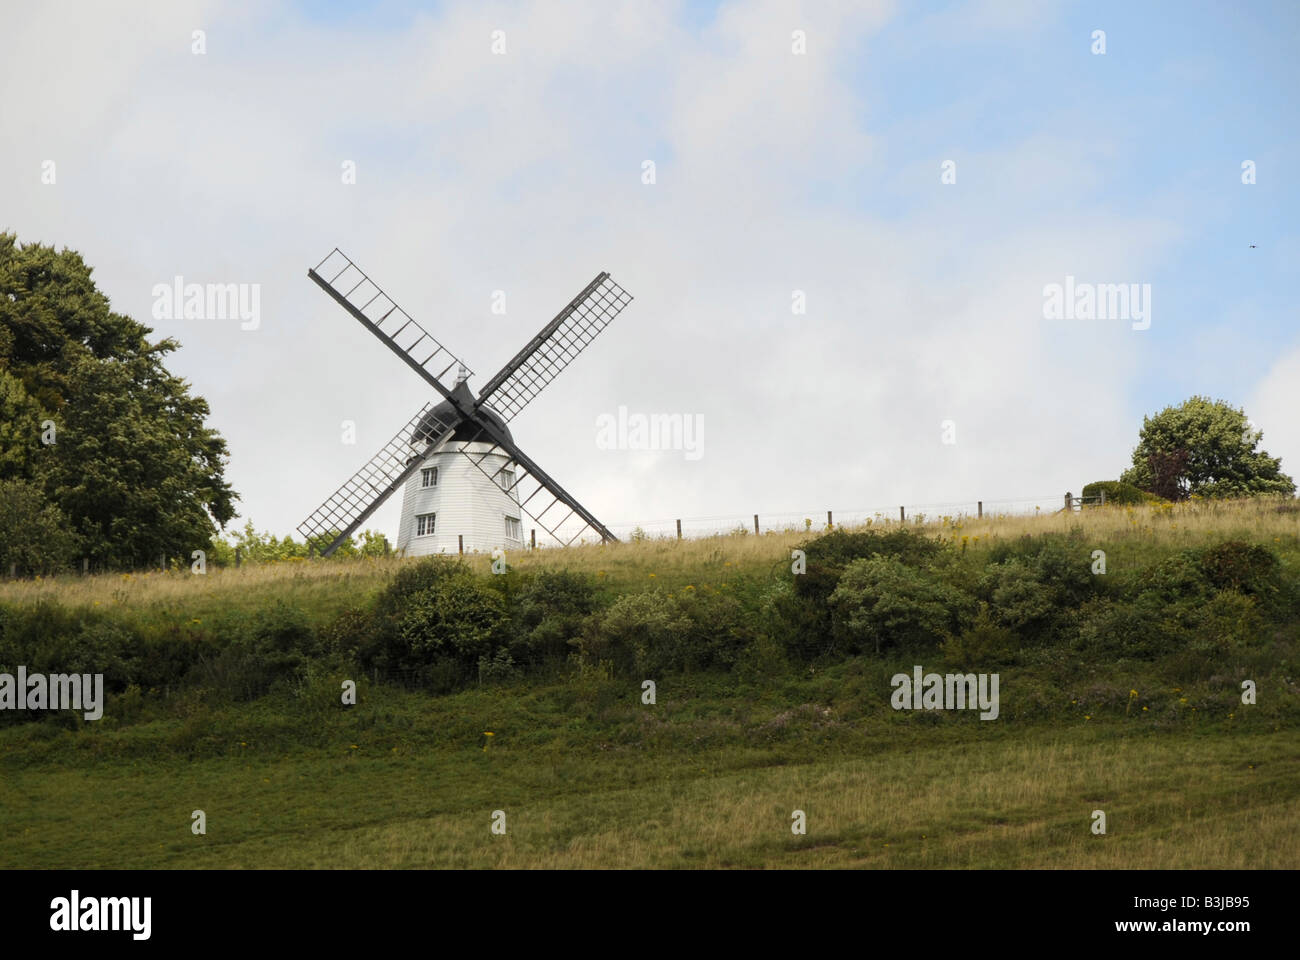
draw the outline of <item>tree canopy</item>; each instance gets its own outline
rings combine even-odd
[[[188,556],[190,550],[208,548],[217,529],[232,519],[237,496],[223,476],[228,457],[224,438],[204,424],[210,412],[206,400],[191,393],[189,383],[167,371],[163,359],[180,345],[172,339],[150,340],[151,329],[111,309],[79,253],[35,244],[18,245],[13,234],[0,233],[0,480],[25,481],[64,517],[84,556],[109,566],[143,565],[164,554]]]
[[[1243,410],[1222,402],[1195,395],[1177,407],[1171,406],[1144,420],[1137,447],[1133,450],[1132,465],[1119,479],[1167,499],[1178,500],[1193,495],[1212,498],[1239,497],[1263,494],[1295,495],[1294,479],[1280,471],[1280,459],[1259,448],[1263,433],[1251,426]]]

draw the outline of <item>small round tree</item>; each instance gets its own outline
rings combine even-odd
[[[1258,447],[1263,434],[1249,423],[1243,411],[1224,402],[1195,396],[1176,407],[1168,407],[1152,417],[1145,417],[1130,468],[1119,479],[1169,500],[1181,500],[1193,495],[1218,498],[1271,494],[1294,495],[1296,488],[1293,479],[1280,471],[1280,460]]]

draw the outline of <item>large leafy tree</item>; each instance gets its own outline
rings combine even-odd
[[[59,509],[46,501],[38,487],[21,480],[0,480],[0,562],[0,570],[28,575],[56,571],[69,565],[75,557],[78,542]]]
[[[1242,409],[1195,395],[1181,405],[1168,407],[1152,417],[1145,417],[1137,446],[1133,452],[1132,466],[1122,474],[1121,480],[1169,499],[1182,499],[1191,495],[1217,498],[1272,494],[1294,495],[1296,488],[1293,479],[1280,471],[1280,460],[1259,448],[1263,433],[1251,426]]]
[[[39,488],[47,502],[59,509],[81,542],[81,553],[104,565],[146,564],[162,554],[188,557],[189,550],[209,548],[216,529],[231,520],[237,496],[224,479],[227,451],[223,437],[205,425],[209,404],[163,366],[165,356],[179,347],[173,339],[150,341],[151,329],[113,310],[91,280],[91,270],[77,253],[34,244],[19,246],[14,235],[0,233],[0,480],[24,480]]]

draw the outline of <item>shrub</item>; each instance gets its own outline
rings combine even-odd
[[[990,604],[993,620],[1014,630],[1025,639],[1043,639],[1060,628],[1069,610],[1081,604],[1097,590],[1097,580],[1091,572],[1091,555],[1082,539],[1072,533],[1069,537],[1026,537],[1014,542],[997,544],[989,554],[993,561],[978,582],[976,594]]]
[[[0,481],[0,501],[4,506],[0,513],[0,571],[7,575],[11,567],[18,573],[31,575],[61,571],[69,566],[79,546],[79,539],[72,531],[72,526],[59,508],[46,500],[40,488],[21,480]]]
[[[1140,489],[1133,484],[1117,480],[1115,481],[1098,481],[1085,485],[1082,490],[1082,496],[1086,498],[1099,497],[1104,491],[1106,504],[1112,504],[1125,506],[1134,505],[1139,505],[1150,502],[1159,502],[1161,498]]]
[[[815,604],[804,600],[797,591],[794,579],[780,579],[768,588],[760,600],[757,616],[760,631],[779,640],[788,657],[803,660],[809,660],[829,652],[833,644],[828,612],[824,604]]]
[[[477,665],[479,658],[494,651],[504,637],[505,605],[499,594],[483,585],[466,567],[461,574],[439,577],[434,584],[406,597],[405,606],[396,623],[401,643],[396,665],[402,668],[425,666],[439,660],[451,661],[469,670]]]
[[[212,692],[217,696],[239,701],[247,701],[263,695],[278,684],[297,682],[304,676],[312,658],[320,652],[320,643],[305,614],[300,609],[278,602],[258,610],[250,616],[234,615],[227,618],[217,628],[224,642],[192,647],[197,662],[188,675],[191,682]]]
[[[1156,564],[1143,570],[1136,578],[1136,584],[1139,595],[1145,594],[1164,603],[1169,603],[1202,597],[1211,592],[1212,587],[1202,568],[1200,551],[1185,550],[1163,559]]]
[[[777,678],[785,674],[788,668],[788,664],[780,643],[765,635],[760,635],[747,647],[741,652],[736,661],[736,674],[744,683],[757,684]]]
[[[791,653],[803,657],[818,653],[829,653],[834,647],[834,627],[829,600],[839,583],[845,567],[854,561],[880,555],[911,567],[924,567],[938,560],[947,548],[941,541],[904,529],[887,532],[869,530],[852,532],[836,529],[800,544],[807,560],[806,573],[795,577],[794,591],[806,608],[798,611],[785,597],[778,601],[784,615],[797,625],[798,632],[786,642]]]
[[[525,579],[523,586],[513,597],[511,608],[511,633],[510,653],[518,661],[527,665],[565,657],[581,635],[586,620],[596,609],[594,582],[590,576],[566,571],[542,571]]]
[[[1097,578],[1091,571],[1091,551],[1083,548],[1079,538],[1073,536],[1068,540],[1050,539],[1044,542],[1033,563],[1033,570],[1038,580],[1054,590],[1058,602],[1071,606],[1078,606],[1096,590]]]
[[[1260,642],[1264,632],[1264,626],[1255,597],[1230,590],[1220,590],[1213,594],[1207,601],[1196,606],[1192,618],[1194,639],[1207,644],[1211,644],[1223,652],[1233,651]]]
[[[878,654],[884,645],[897,645],[908,642],[935,642],[951,632],[973,604],[968,596],[944,584],[932,580],[924,573],[894,558],[876,556],[848,563],[830,599],[837,634],[847,637],[854,652],[870,644]]]
[[[299,609],[278,602],[258,611],[251,622],[249,637],[254,655],[274,680],[298,674],[309,658],[316,656],[320,651],[319,642],[305,614]]]
[[[480,683],[503,683],[515,678],[518,674],[515,662],[506,649],[502,646],[491,658],[485,655],[479,658],[478,665],[478,675]]]
[[[1259,595],[1270,593],[1275,587],[1275,576],[1278,566],[1278,558],[1269,549],[1257,544],[1251,544],[1241,541],[1226,541],[1205,549],[1200,556],[1200,568],[1206,579],[1216,588],[1222,590],[1232,590],[1248,594]]]
[[[890,532],[872,531],[848,531],[837,529],[801,544],[811,568],[814,564],[842,568],[854,560],[867,558],[878,555],[895,559],[909,566],[922,566],[937,557],[946,547],[940,540],[903,529]]]
[[[1057,610],[1056,593],[1050,585],[1041,582],[1035,569],[1017,558],[1003,564],[995,565],[981,582],[981,595],[987,595],[994,611],[997,621],[1026,635],[1035,635],[1051,623]]]
[[[32,673],[78,673],[103,674],[106,691],[123,691],[129,683],[137,679],[137,659],[141,651],[141,637],[136,629],[102,614],[71,610],[43,601],[30,608],[0,605],[0,672],[12,672],[21,664]]]
[[[1148,597],[1132,602],[1123,602],[1100,596],[1081,607],[1077,641],[1078,648],[1088,653],[1108,657],[1126,657],[1136,659],[1153,659],[1178,647],[1177,632],[1161,616],[1162,606]]]
[[[693,625],[681,612],[676,601],[657,590],[621,596],[592,624],[583,637],[582,652],[594,662],[609,661],[620,671],[634,670],[646,676],[667,671],[685,669],[690,663],[685,642]]]
[[[732,581],[736,589],[726,591],[704,590],[683,590],[676,594],[677,609],[690,623],[683,647],[684,661],[689,668],[732,667],[743,650],[755,641],[756,635],[754,628],[754,609],[757,599],[748,609],[737,594],[746,587],[745,580]]]
[[[372,611],[359,607],[348,607],[341,611],[323,631],[323,645],[325,650],[340,657],[345,661],[356,664],[366,669],[386,667],[387,651],[382,628],[379,619]]]
[[[393,580],[380,595],[375,606],[375,614],[384,619],[400,618],[408,599],[437,585],[446,579],[464,576],[470,572],[468,566],[458,558],[430,557],[401,567]]]
[[[941,644],[945,662],[949,666],[961,669],[1005,662],[1015,651],[1015,635],[1013,631],[997,623],[991,615],[987,603],[981,603],[974,621],[955,636],[951,636]]]

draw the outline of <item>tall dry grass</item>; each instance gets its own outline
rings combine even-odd
[[[1044,511],[1036,515],[994,515],[915,518],[904,524],[887,517],[848,529],[912,530],[946,539],[956,548],[979,552],[1020,537],[1077,531],[1092,545],[1110,551],[1155,553],[1231,539],[1244,539],[1288,552],[1300,549],[1300,506],[1293,500],[1254,499],[1234,501],[1202,501],[1134,507],[1093,507],[1069,513]],[[182,609],[235,607],[277,599],[328,612],[382,587],[405,560],[395,557],[295,561],[221,569],[210,567],[205,576],[175,571],[64,577],[0,582],[0,601],[28,604],[46,600],[73,607],[176,607]],[[823,531],[816,529],[711,536],[691,539],[659,538],[527,551],[507,556],[510,565],[522,571],[563,568],[590,574],[615,589],[659,585],[671,588],[704,578],[719,581],[741,573],[752,575],[773,572],[790,563],[790,550]],[[465,560],[486,575],[492,560],[485,554],[471,554]]]

